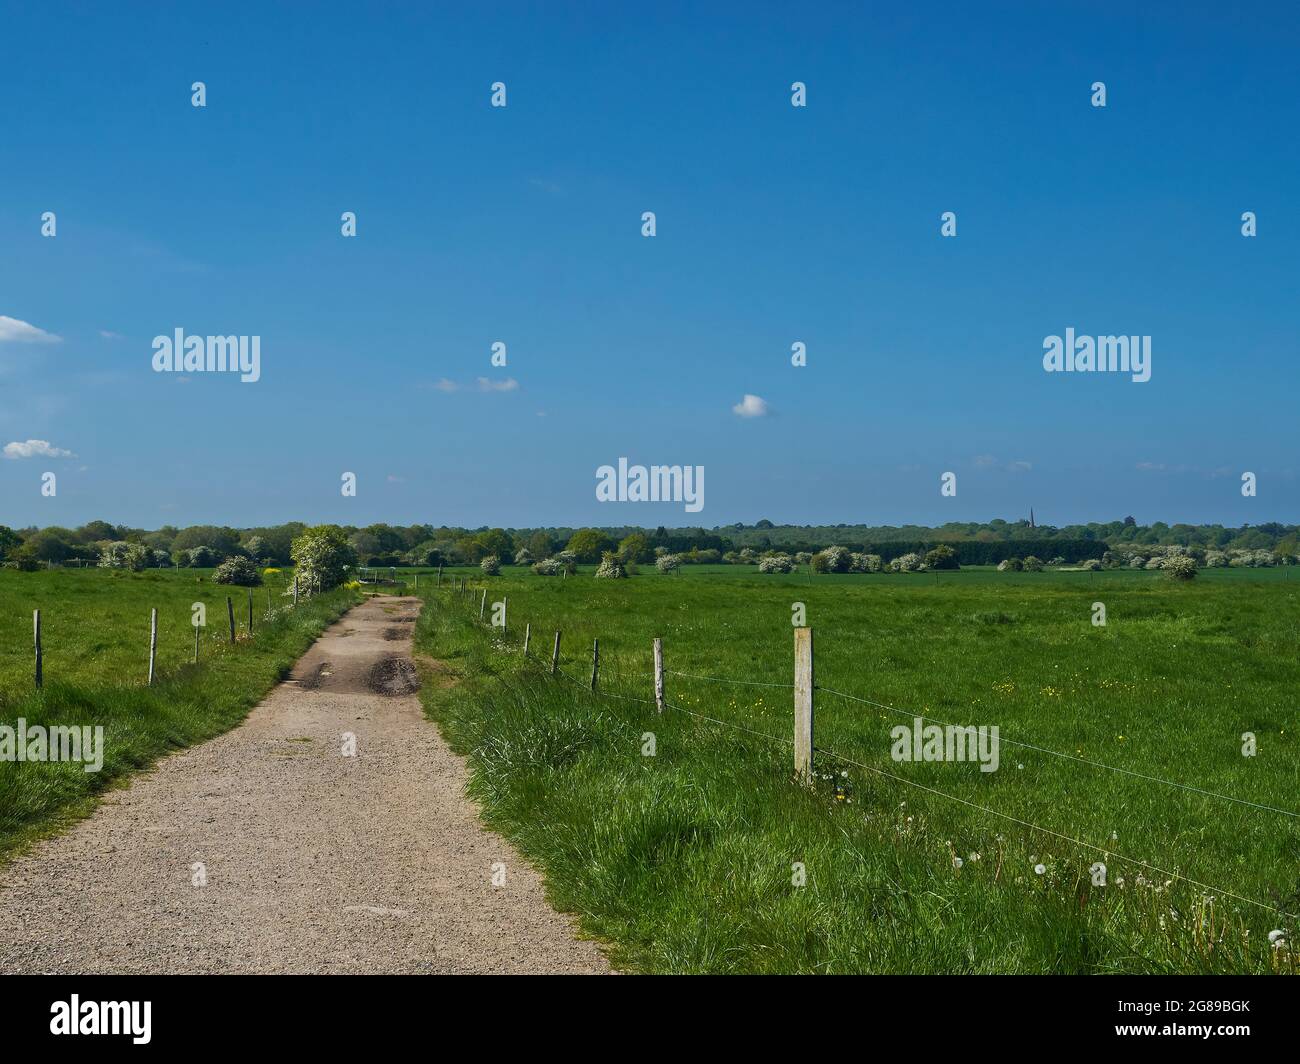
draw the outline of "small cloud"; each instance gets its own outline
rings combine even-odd
[[[401,483],[405,482],[405,478],[394,474],[389,473],[386,478],[387,482],[392,483]]]
[[[1162,463],[1155,463],[1147,461],[1136,463],[1135,469],[1142,471],[1164,471],[1167,467]]]
[[[3,447],[3,454],[6,459],[20,459],[36,457],[59,458],[69,458],[76,457],[70,450],[54,447],[47,441],[38,440],[28,440],[24,442],[10,442]]]
[[[543,417],[543,418],[547,416],[547,411],[540,411],[535,412],[537,417]]]
[[[1011,463],[1007,466],[1007,470],[1011,472],[1022,472],[1032,470],[1032,465],[1029,461],[1019,460]]]
[[[441,378],[434,386],[439,390],[445,392],[454,392],[458,390],[459,386],[454,382],[446,378]]]
[[[480,391],[487,392],[508,392],[518,390],[519,384],[517,380],[511,377],[501,381],[495,381],[485,377],[477,377],[477,385]]]
[[[100,330],[99,333],[100,337],[109,340],[120,340],[125,338],[122,334],[107,330]]]
[[[987,454],[974,456],[973,463],[977,468],[988,468],[996,465],[997,461],[995,456]]]
[[[61,342],[61,338],[25,322],[0,314],[0,342],[49,344]]]
[[[745,394],[740,402],[732,407],[733,413],[740,417],[748,418],[766,417],[769,412],[768,403],[760,397],[752,394]]]

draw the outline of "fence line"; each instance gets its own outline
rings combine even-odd
[[[662,668],[662,640],[655,638],[655,698],[640,698],[597,689],[598,639],[593,645],[592,676],[590,686],[556,667],[560,632],[556,631],[556,646],[550,672],[562,677],[595,697],[616,699],[671,709],[716,725],[794,747],[796,752],[796,775],[811,777],[813,752],[984,813],[1141,868],[1291,919],[1300,919],[1300,914],[1288,913],[1274,906],[1120,853],[1107,847],[1088,842],[864,763],[813,743],[811,694],[817,691],[899,713],[909,712],[813,683],[811,671],[811,630],[802,629],[810,634],[805,642],[807,649],[807,751],[805,764],[801,765],[801,739],[797,706],[795,738],[790,739],[710,716],[662,699],[662,674],[701,681],[793,689],[798,702],[801,685],[739,680],[682,673]],[[1170,781],[1012,740],[1005,740],[1014,745],[1209,796],[1293,817],[1299,816],[1290,811]],[[954,726],[911,712],[914,717],[947,727]],[[525,649],[525,657],[543,665]]]

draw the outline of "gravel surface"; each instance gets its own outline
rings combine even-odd
[[[94,815],[0,868],[0,972],[131,973],[596,973],[610,970],[597,945],[576,939],[571,922],[547,906],[539,877],[502,838],[483,829],[463,791],[467,769],[421,712],[409,641],[420,600],[390,596],[369,599],[331,627],[239,728],[168,758],[125,788],[108,793]],[[346,733],[355,735],[356,757],[343,756]],[[193,885],[200,862],[207,884]],[[504,886],[492,882],[504,865]]]

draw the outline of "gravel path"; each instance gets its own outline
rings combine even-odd
[[[378,596],[355,608],[329,629],[239,728],[168,758],[124,789],[111,791],[92,816],[0,869],[0,972],[580,973],[610,970],[596,945],[576,939],[570,921],[547,906],[539,878],[502,838],[484,830],[464,792],[466,768],[422,714],[410,652],[419,599]],[[356,757],[342,756],[346,732],[356,736]],[[207,884],[194,885],[199,863]]]

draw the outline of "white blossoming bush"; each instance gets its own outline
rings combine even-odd
[[[1147,559],[1142,555],[1133,555],[1130,559],[1128,564],[1129,568],[1136,569],[1141,569],[1145,568]]]
[[[492,576],[496,576],[500,574],[500,560],[498,556],[491,555],[482,559],[480,563],[480,568],[485,575]]]
[[[826,573],[848,572],[851,562],[851,556],[848,549],[833,545],[812,556],[811,563],[814,572]]]
[[[1206,568],[1212,568],[1227,567],[1229,562],[1228,556],[1226,552],[1215,550],[1209,550],[1206,554],[1204,564]]]
[[[257,566],[252,560],[242,556],[232,556],[218,566],[215,571],[213,578],[216,583],[248,587],[260,586],[262,582],[262,575]]]
[[[739,561],[743,564],[755,564],[757,560],[757,554],[752,548],[746,547],[739,552]]]
[[[134,571],[142,571],[148,562],[149,552],[148,548],[140,544],[121,542],[111,542],[103,549],[98,563],[99,567],[109,569],[128,569]]]
[[[794,557],[797,564],[801,565],[810,564],[813,556],[810,552],[798,552]]]
[[[659,556],[656,560],[656,569],[661,573],[670,573],[679,569],[680,565],[680,561],[677,556],[667,553]]]
[[[1148,559],[1143,568],[1147,570],[1158,570],[1164,568],[1167,559],[1159,555],[1155,555]]]
[[[197,546],[184,552],[185,564],[190,567],[197,568],[205,568],[215,565],[217,559],[212,549],[206,546]]]
[[[881,555],[864,553],[853,553],[851,556],[850,571],[862,573],[878,573],[883,569]]]
[[[890,572],[911,572],[922,571],[924,564],[924,560],[920,554],[910,552],[893,559],[889,564]]]
[[[790,556],[782,554],[764,556],[758,563],[758,569],[760,573],[789,573],[795,570],[795,562]]]
[[[1087,559],[1082,563],[1081,568],[1087,571],[1100,571],[1103,567],[1102,562],[1097,559]]]
[[[577,566],[577,556],[574,551],[563,550],[554,555],[554,559],[558,561],[563,569],[572,575],[576,572]]]
[[[997,571],[1002,572],[1010,572],[1021,571],[1023,564],[1020,559],[1014,558],[1009,559],[1005,559],[998,564]]]
[[[514,564],[519,566],[530,565],[535,561],[532,553],[526,546],[518,550],[514,557]]]
[[[1192,558],[1185,556],[1176,556],[1166,559],[1163,567],[1166,575],[1171,579],[1183,581],[1193,580],[1197,573],[1197,567],[1195,562]]]
[[[565,570],[565,566],[559,559],[552,557],[534,563],[531,570],[536,574],[542,576],[561,576]]]
[[[1023,559],[1023,571],[1040,572],[1045,568],[1043,562],[1035,556],[1031,555]]]
[[[620,579],[628,577],[627,571],[623,563],[614,552],[606,551],[603,556],[602,560],[595,573],[596,579]]]

